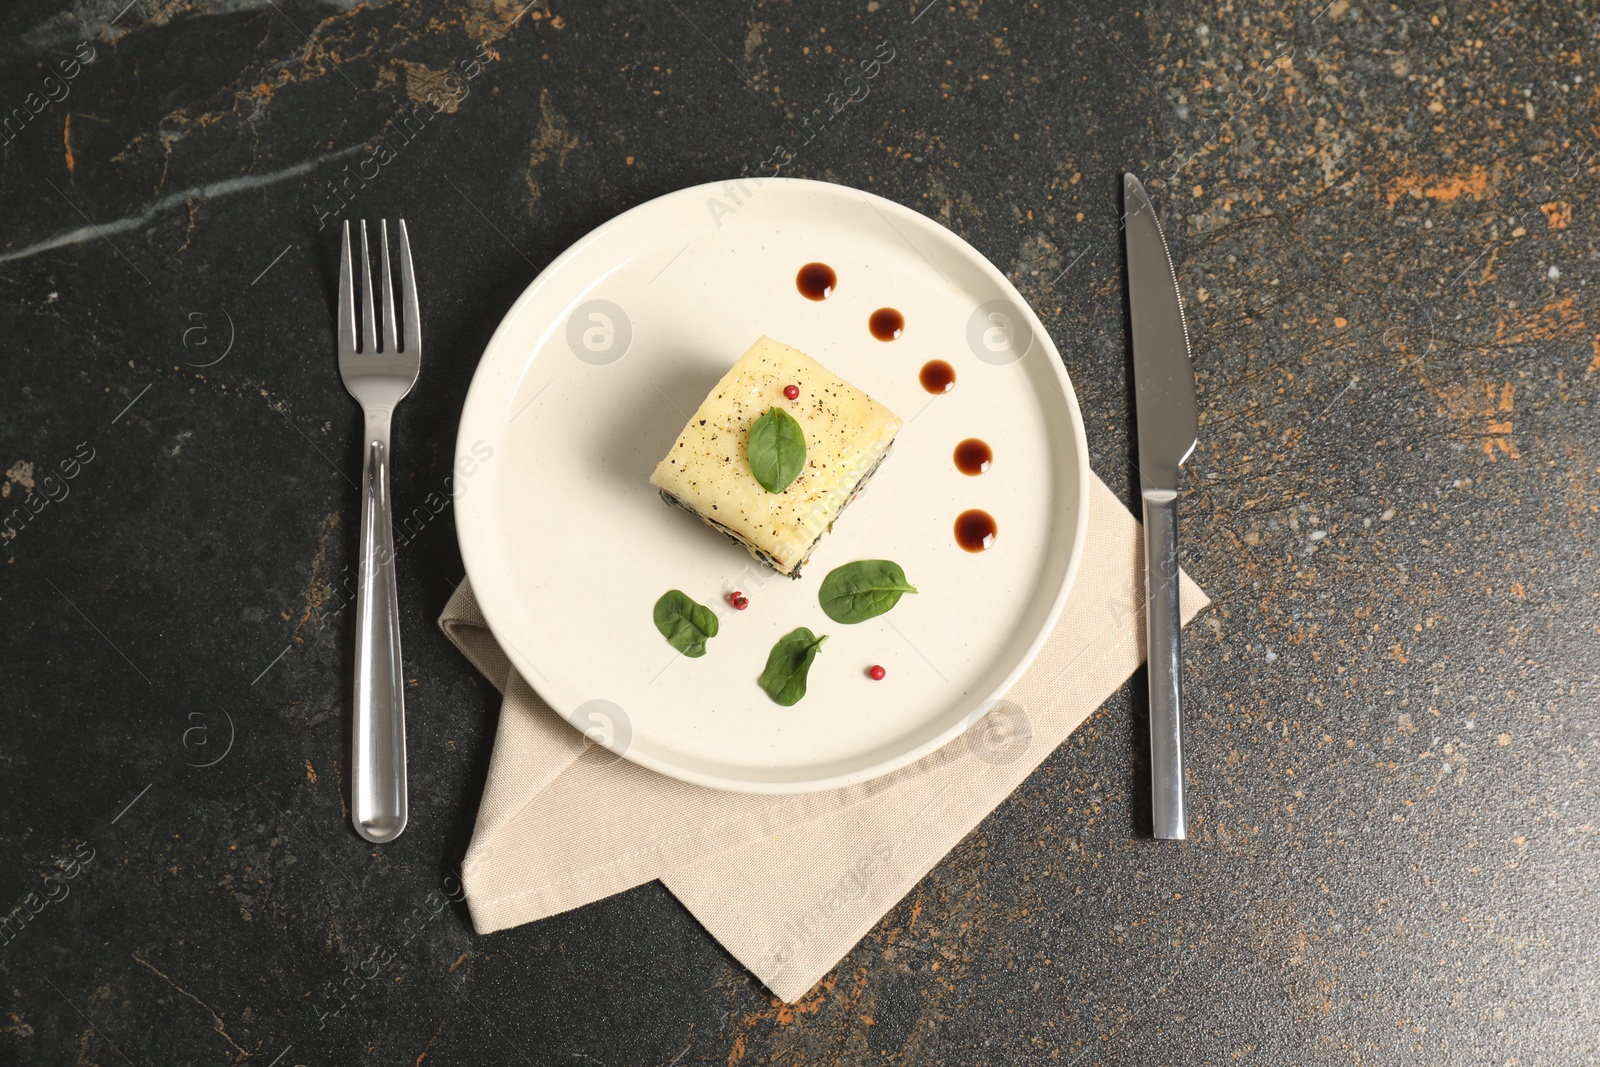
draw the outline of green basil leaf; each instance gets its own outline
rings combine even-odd
[[[808,671],[820,647],[827,639],[826,635],[818,637],[808,628],[800,627],[780,639],[771,650],[764,670],[759,679],[760,685],[775,702],[783,706],[792,706],[805,696]]]
[[[782,493],[804,469],[806,459],[806,446],[804,433],[798,422],[784,410],[774,407],[758,418],[750,428],[747,444],[747,456],[751,470],[759,483],[770,493]]]
[[[653,615],[655,626],[673,647],[686,656],[697,659],[705,654],[707,640],[717,635],[719,628],[718,618],[712,610],[696,602],[681,591],[674,589],[663,595],[655,604]]]
[[[919,592],[908,581],[901,567],[889,560],[860,560],[835,568],[826,576],[819,589],[819,604],[830,619],[841,624],[856,624],[885,613],[895,606],[903,594]]]

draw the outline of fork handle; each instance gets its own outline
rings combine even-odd
[[[357,638],[354,678],[352,817],[355,829],[364,839],[376,843],[392,841],[404,830],[408,817],[403,681],[389,476],[389,416],[386,412],[366,418],[359,580],[356,618]]]

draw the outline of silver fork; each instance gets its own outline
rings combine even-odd
[[[343,226],[338,319],[339,365],[344,385],[364,410],[361,543],[356,621],[357,645],[354,676],[352,818],[356,831],[369,842],[382,843],[396,839],[407,825],[408,810],[402,666],[390,496],[389,443],[393,407],[409,393],[419,374],[421,354],[419,304],[406,226],[403,220],[397,224],[404,336],[397,335],[390,270],[390,252],[386,223],[380,222],[382,329],[380,336],[373,313],[373,284],[365,221],[360,224],[362,266],[361,341],[359,349],[349,223]]]

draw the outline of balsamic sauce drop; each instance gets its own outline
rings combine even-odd
[[[985,441],[975,438],[969,438],[960,442],[956,447],[954,453],[954,463],[961,472],[970,476],[975,476],[986,472],[993,462],[993,451]]]
[[[837,276],[834,270],[826,264],[814,262],[802,267],[796,277],[797,288],[807,298],[816,301],[822,301],[831,296],[837,283]]]
[[[880,308],[872,313],[869,319],[869,329],[874,337],[885,342],[897,339],[902,335],[905,324],[905,318],[898,310],[891,308]]]
[[[921,369],[919,379],[924,389],[931,393],[940,394],[950,391],[954,387],[956,376],[953,366],[947,362],[940,360],[933,360],[925,364]]]
[[[954,528],[957,542],[967,552],[981,552],[991,547],[997,535],[997,525],[993,517],[983,510],[972,509],[962,513],[957,517]]]

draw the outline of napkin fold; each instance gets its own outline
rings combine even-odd
[[[439,622],[446,634],[504,695],[485,791],[463,867],[463,886],[475,928],[483,934],[540,919],[660,878],[717,940],[781,999],[791,1003],[806,994],[950,849],[1008,796],[1066,737],[1120,687],[1145,658],[1141,525],[1098,477],[1091,475],[1089,533],[1074,587],[1046,646],[1015,686],[963,735],[916,763],[868,782],[826,792],[783,796],[732,793],[696,786],[646,770],[589,741],[548,707],[517,673],[495,641],[466,581],[454,593]],[[1185,573],[1179,596],[1185,625],[1210,601]]]

